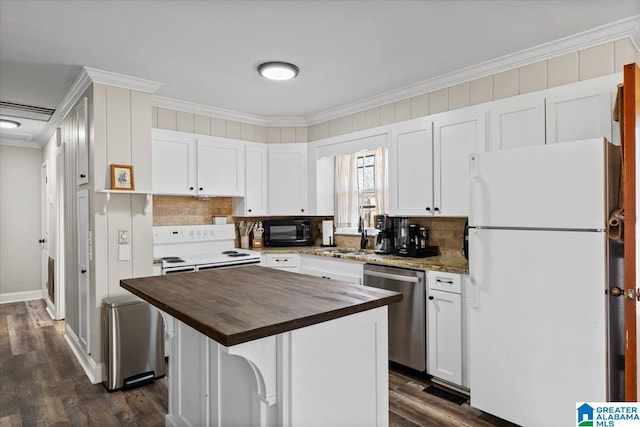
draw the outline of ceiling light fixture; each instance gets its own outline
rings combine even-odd
[[[281,81],[284,80],[289,80],[295,78],[299,72],[299,68],[295,65],[290,63],[274,61],[275,62],[268,62],[260,64],[257,69],[260,75],[268,79]]]
[[[21,126],[21,123],[16,121],[4,119],[0,119],[0,128],[17,128]]]

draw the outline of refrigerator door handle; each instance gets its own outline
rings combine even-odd
[[[479,309],[479,291],[477,281],[476,281],[474,276],[470,274],[470,281],[472,290],[471,295],[471,308],[474,309]]]
[[[469,203],[468,202],[469,210],[468,212],[469,222],[470,225],[476,225],[476,221],[475,216],[477,211],[475,206],[477,197],[476,193],[480,191],[480,181],[478,167],[478,153],[471,153],[469,156],[469,189],[468,193]]]
[[[479,253],[475,248],[478,244],[478,233],[481,231],[472,227],[469,231],[469,272],[470,270],[469,278],[471,289],[470,288],[471,300],[471,309],[480,309],[479,295],[480,293],[477,277],[479,273],[478,267],[481,262]]]

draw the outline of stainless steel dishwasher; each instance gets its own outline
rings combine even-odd
[[[426,283],[424,271],[370,264],[364,264],[364,285],[399,292],[404,296],[400,302],[388,305],[389,359],[392,361],[419,371],[426,371]]]

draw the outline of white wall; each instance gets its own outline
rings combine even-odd
[[[0,302],[17,298],[6,294],[40,291],[42,286],[41,269],[41,247],[38,242],[41,232],[41,221],[40,217],[41,207],[40,172],[43,154],[37,149],[8,146],[0,146]]]

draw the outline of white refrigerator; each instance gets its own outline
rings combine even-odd
[[[605,290],[608,286],[609,253],[606,226],[613,199],[616,195],[620,162],[618,149],[601,138],[542,146],[475,154],[471,158],[469,237],[471,293],[470,336],[470,376],[471,406],[524,426],[576,425],[576,402],[607,401],[607,314]]]

